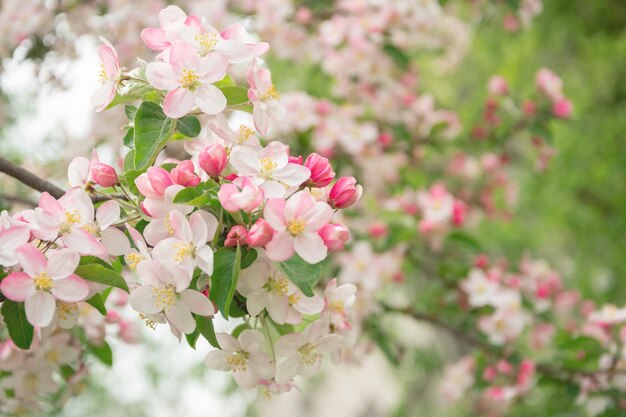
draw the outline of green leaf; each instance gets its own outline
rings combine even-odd
[[[473,238],[469,234],[459,231],[452,231],[446,238],[447,242],[454,242],[467,247],[469,249],[476,252],[481,252],[481,246],[479,242]]]
[[[76,269],[75,274],[86,280],[103,284],[121,289],[129,293],[129,288],[124,278],[118,273],[112,270],[106,268],[99,264],[88,264],[86,265],[79,265]]]
[[[217,250],[214,255],[214,270],[211,279],[212,284],[210,294],[210,299],[216,303],[220,312],[227,319],[230,306],[235,290],[240,271],[241,253],[240,247],[236,250],[224,247]]]
[[[1,311],[10,336],[16,346],[24,350],[29,349],[33,338],[33,326],[28,321],[26,317],[24,303],[17,303],[10,300],[5,300],[2,304]]]
[[[235,106],[244,104],[249,102],[248,95],[248,89],[243,87],[235,86],[227,86],[223,87],[220,87],[220,89],[225,96],[227,100],[227,106]]]
[[[171,135],[176,124],[176,122],[166,116],[158,104],[148,101],[144,101],[136,111],[134,121],[134,142],[135,146],[134,163],[135,169],[141,170],[152,164],[157,155],[166,144],[168,139]]]
[[[81,256],[80,258],[79,265],[98,264],[108,269],[113,270],[114,270],[114,267],[105,261],[100,258],[93,256]]]
[[[220,88],[221,88],[229,86],[237,86],[231,76],[227,75],[223,78],[223,79],[213,84],[217,87]]]
[[[112,366],[113,362],[113,354],[111,348],[107,342],[103,342],[100,346],[89,343],[88,346],[89,351],[105,365]]]
[[[383,45],[383,51],[389,56],[393,59],[393,60],[401,69],[406,70],[410,62],[410,58],[405,52],[398,48],[390,44]]]
[[[186,334],[185,335],[187,341],[190,346],[194,349],[195,349],[196,343],[199,337],[200,333],[197,327],[196,328],[192,333]]]
[[[123,169],[125,173],[124,175],[128,174],[129,172],[133,172],[135,169],[134,159],[135,151],[134,149],[131,149],[126,155],[124,158],[123,167]]]
[[[137,187],[135,183],[135,179],[141,175],[145,171],[141,170],[137,170],[133,169],[127,170],[125,165],[125,172],[122,178],[123,183],[130,192],[137,196],[140,195]],[[132,151],[128,153],[134,153],[134,150],[130,150]]]
[[[202,207],[208,205],[211,200],[217,197],[216,192],[217,188],[217,184],[212,181],[208,181],[205,183],[201,183],[195,187],[189,187],[182,190],[175,196],[173,202],[191,205],[197,207]]]
[[[134,120],[134,117],[137,110],[137,107],[132,105],[126,105],[124,110],[127,117],[130,121]]]
[[[219,344],[216,337],[214,328],[213,323],[213,318],[199,315],[196,315],[196,328],[199,332],[212,346],[216,348],[220,348]]]
[[[236,327],[232,332],[231,335],[236,338],[245,330],[251,328],[249,324],[246,322],[244,322]]]
[[[107,316],[107,311],[103,300],[100,294],[96,294],[92,297],[85,301],[98,310],[103,316]]]
[[[319,281],[323,270],[321,263],[314,264],[310,264],[303,260],[299,255],[295,254],[293,257],[286,261],[279,263],[280,268],[295,285],[307,296],[312,297],[314,294],[312,290]]]
[[[127,131],[123,139],[123,143],[125,147],[132,148],[134,147],[134,128],[130,127]],[[134,153],[133,156],[133,163],[132,167],[134,168]]]
[[[197,117],[192,115],[188,115],[177,120],[176,126],[179,132],[186,136],[190,138],[194,138],[199,135],[201,130],[201,126],[199,121]]]

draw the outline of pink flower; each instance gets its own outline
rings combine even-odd
[[[121,77],[121,70],[119,64],[119,59],[116,51],[108,40],[100,38],[104,45],[99,46],[98,51],[101,60],[100,81],[101,86],[96,90],[91,99],[92,104],[96,107],[96,111],[99,112],[106,108],[113,100],[115,96],[117,87]]]
[[[343,250],[346,242],[349,240],[350,236],[349,230],[344,224],[331,223],[324,226],[320,229],[318,233],[323,240],[325,244],[329,251],[333,252]]]
[[[351,284],[345,284],[338,286],[336,277],[327,284],[324,293],[325,306],[321,317],[328,320],[328,324],[339,330],[349,330],[351,325],[348,319],[348,314],[356,299],[356,295],[357,289],[355,285]]]
[[[171,118],[180,118],[189,113],[194,107],[198,106],[202,112],[212,115],[222,112],[225,108],[227,103],[224,94],[213,83],[222,79],[226,74],[228,67],[228,62],[222,54],[213,52],[203,57],[198,57],[197,53],[193,47],[184,41],[175,41],[171,46],[168,62],[151,62],[146,69],[146,77],[149,83],[158,89],[168,91],[163,104],[164,113]]]
[[[171,170],[170,175],[174,183],[179,184],[185,187],[195,187],[200,183],[201,179],[196,175],[193,163],[191,160],[186,160],[181,162],[175,167]]]
[[[103,187],[111,187],[117,184],[118,178],[117,174],[114,168],[109,165],[102,163],[98,162],[93,165],[91,169],[91,175],[95,183]]]
[[[29,241],[30,237],[30,228],[25,225],[23,226],[18,226],[10,227],[4,230],[0,229],[0,265],[7,267],[13,266],[19,262],[16,256],[16,249]]]
[[[555,102],[563,98],[563,94],[562,89],[563,85],[562,81],[555,73],[550,70],[546,68],[542,68],[537,72],[535,81],[538,89],[544,94],[552,101]]]
[[[174,182],[170,173],[161,167],[149,167],[147,172],[142,174],[135,179],[135,184],[141,194],[148,198],[157,199],[162,198],[166,189],[174,183]]]
[[[1,291],[8,299],[18,302],[24,302],[27,319],[33,326],[46,327],[52,321],[56,308],[56,300],[67,302],[76,302],[84,300],[89,292],[89,285],[81,278],[73,274],[79,262],[79,255],[71,250],[65,249],[49,254],[49,259],[41,252],[33,246],[26,244],[18,248],[15,255],[24,271],[9,274],[0,284]]]
[[[272,239],[273,235],[273,230],[269,224],[263,219],[259,218],[256,222],[250,229],[248,233],[246,238],[246,242],[249,246],[254,247],[263,247]]]
[[[497,75],[490,77],[488,84],[488,91],[490,95],[495,96],[506,96],[508,93],[508,85],[504,77]]]
[[[332,187],[329,194],[329,203],[335,208],[340,209],[350,207],[358,201],[362,193],[362,187],[356,184],[356,179],[353,177],[341,177]]]
[[[573,106],[571,102],[568,99],[562,98],[554,102],[552,110],[553,114],[557,117],[563,119],[567,119],[571,117]]]
[[[269,128],[270,120],[278,121],[284,117],[286,111],[284,106],[280,104],[279,100],[280,96],[271,80],[271,74],[268,68],[257,68],[257,63],[255,58],[251,63],[247,70],[246,77],[249,85],[248,96],[253,105],[253,118],[256,129],[264,136]]]
[[[327,158],[321,156],[316,153],[311,153],[304,164],[311,172],[311,176],[309,180],[310,184],[316,187],[324,187],[333,181],[335,174]]]
[[[218,193],[218,198],[224,209],[230,212],[236,212],[240,210],[250,213],[260,206],[264,197],[263,190],[258,187],[249,177],[239,177],[229,184],[227,183],[222,185]]]
[[[327,256],[327,249],[322,239],[317,232],[332,219],[333,212],[330,206],[323,202],[315,201],[314,197],[307,191],[300,191],[286,201],[282,199],[268,199],[264,212],[264,218],[275,231],[273,238],[266,246],[267,256],[274,261],[283,261],[289,259],[295,252],[308,263],[318,263]]]
[[[229,247],[233,247],[245,245],[248,232],[245,226],[239,225],[234,225],[229,231],[224,242],[224,246]]]
[[[201,168],[212,178],[217,178],[224,170],[228,161],[228,157],[226,151],[222,145],[218,144],[214,144],[206,147],[199,155],[199,163]]]

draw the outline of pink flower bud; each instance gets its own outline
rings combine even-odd
[[[567,119],[571,117],[573,107],[571,102],[567,99],[563,98],[555,102],[553,105],[552,111],[555,116],[562,119]]]
[[[93,165],[91,169],[91,175],[94,182],[99,185],[103,187],[111,187],[117,184],[118,178],[115,170],[112,166],[102,163],[98,162]]]
[[[497,364],[497,369],[499,373],[506,375],[510,374],[513,370],[513,369],[512,365],[508,362],[504,360],[500,360]]]
[[[335,174],[327,158],[323,157],[316,153],[313,153],[309,155],[304,164],[311,172],[311,176],[309,180],[310,184],[316,187],[324,187],[333,181]]]
[[[228,159],[226,151],[223,146],[217,144],[206,146],[206,148],[199,154],[199,163],[201,168],[210,176],[214,178],[218,177],[226,167],[227,161]]]
[[[301,155],[299,156],[291,156],[291,154],[288,158],[289,163],[293,163],[295,164],[302,165],[303,161],[303,157]]]
[[[321,115],[325,115],[329,114],[332,110],[333,106],[332,103],[326,100],[321,100],[316,103],[315,109],[316,113],[317,113]]]
[[[453,205],[453,210],[452,221],[455,226],[462,226],[465,221],[466,214],[467,210],[466,206],[464,202],[456,199]]]
[[[383,237],[387,235],[388,231],[388,229],[386,224],[381,222],[377,222],[370,225],[368,231],[371,237],[378,238]]]
[[[223,184],[218,193],[218,198],[224,209],[230,212],[235,212],[241,210],[249,213],[255,210],[262,202],[264,194],[262,190],[247,177],[239,177],[231,184]]]
[[[330,252],[338,251],[342,250],[350,237],[350,233],[346,226],[342,224],[335,224],[331,223],[324,226],[318,231],[318,235],[323,239],[325,245]]]
[[[250,229],[247,235],[246,242],[249,246],[254,247],[262,247],[266,245],[272,238],[274,232],[270,225],[265,220],[260,218]]]
[[[489,366],[483,371],[483,379],[487,381],[492,381],[496,378],[497,374],[495,367]]]
[[[159,199],[163,196],[165,189],[173,183],[170,173],[160,167],[152,167],[135,179],[135,183],[142,195],[149,198]]]
[[[223,246],[230,247],[234,247],[238,245],[241,246],[246,243],[246,239],[248,232],[244,226],[240,225],[234,225],[228,233]]]
[[[173,180],[176,184],[182,185],[186,187],[195,187],[200,182],[200,178],[195,173],[193,162],[190,160],[185,160],[178,164],[170,173]]]
[[[341,177],[333,186],[329,194],[329,202],[332,207],[340,209],[350,207],[358,201],[362,193],[362,187],[356,184],[356,179],[353,177]]]
[[[490,77],[488,84],[488,91],[490,95],[495,96],[506,96],[508,93],[508,85],[504,77],[497,75]]]
[[[392,144],[394,139],[392,134],[387,132],[382,132],[378,137],[378,142],[381,146],[386,147]]]

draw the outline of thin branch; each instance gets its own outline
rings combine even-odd
[[[15,203],[25,205],[32,207],[38,206],[37,205],[37,203],[27,198],[15,195],[4,195],[0,194],[0,201],[5,201],[9,203]]]

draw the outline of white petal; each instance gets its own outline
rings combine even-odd
[[[215,314],[215,310],[212,304],[206,296],[199,292],[194,290],[186,289],[180,293],[181,300],[189,309],[193,313],[204,316]]]
[[[302,363],[297,356],[293,356],[286,360],[281,363],[277,368],[276,372],[275,379],[278,384],[284,384],[288,383],[296,376],[301,372],[303,366]]]
[[[37,291],[25,300],[25,311],[27,319],[33,326],[42,327],[48,326],[52,320],[56,309],[56,303],[54,297],[49,293],[41,291]]]

